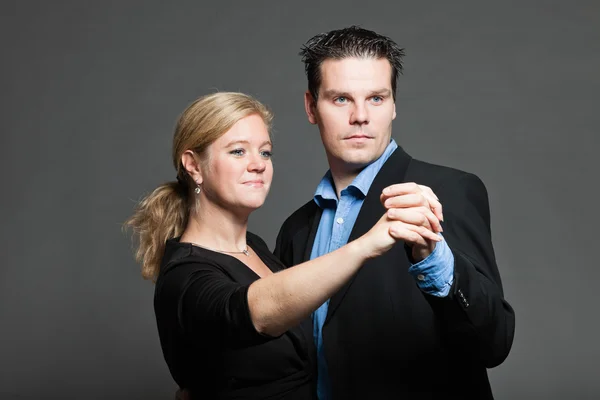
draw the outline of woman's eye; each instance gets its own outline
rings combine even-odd
[[[244,150],[242,149],[235,149],[231,151],[230,150],[230,154],[232,154],[236,156],[240,156],[244,155]]]
[[[270,159],[272,156],[272,152],[270,151],[261,151],[260,153],[263,158]]]

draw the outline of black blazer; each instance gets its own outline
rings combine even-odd
[[[479,178],[469,173],[412,159],[402,148],[398,148],[385,163],[370,188],[352,231],[349,242],[367,232],[386,211],[378,199],[384,188],[394,183],[413,182],[431,187],[442,203],[444,216],[443,235],[453,253],[455,261],[454,283],[447,298],[439,298],[424,294],[408,273],[409,261],[406,247],[400,242],[383,256],[367,262],[347,284],[331,298],[323,332],[324,348],[334,399],[487,399],[493,399],[486,369],[499,365],[507,356],[512,345],[515,321],[513,309],[505,300],[491,240],[489,203],[486,188]],[[279,231],[275,253],[288,267],[309,259],[322,210],[311,200],[289,217]]]

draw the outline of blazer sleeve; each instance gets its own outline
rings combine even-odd
[[[443,225],[445,239],[454,256],[454,280],[449,296],[442,298],[426,295],[428,301],[441,321],[445,339],[452,348],[480,359],[489,369],[502,363],[508,355],[513,341],[515,325],[514,310],[504,298],[503,290],[492,244],[488,195],[484,183],[476,176],[466,172],[457,179],[445,183],[438,194],[442,202],[445,221]]]
[[[206,263],[194,263],[193,272],[188,275],[179,296],[178,309],[178,317],[179,323],[185,334],[192,341],[217,340],[227,347],[238,348],[260,344],[272,339],[273,337],[259,333],[255,328],[251,319],[247,296],[249,285],[243,285],[234,281],[223,271],[219,267]]]

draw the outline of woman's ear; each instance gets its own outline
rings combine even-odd
[[[194,152],[190,150],[186,150],[181,157],[181,162],[183,167],[187,173],[198,185],[202,183],[203,179],[202,175],[202,171],[199,158]]]

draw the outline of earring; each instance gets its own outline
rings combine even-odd
[[[194,190],[195,194],[197,195],[201,193],[201,189],[200,184],[197,183],[197,187]]]

